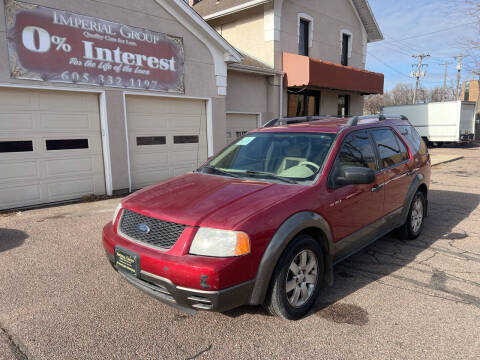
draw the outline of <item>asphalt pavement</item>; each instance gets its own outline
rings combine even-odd
[[[129,285],[112,270],[105,257],[100,238],[103,225],[110,220],[118,199],[40,209],[0,216],[0,359],[300,359],[480,359],[480,148],[443,148],[431,150],[433,154],[464,157],[458,160],[433,167],[430,197],[430,213],[421,237],[413,241],[400,241],[391,235],[382,239],[335,267],[335,286],[324,289],[313,312],[303,320],[291,322],[269,316],[259,307],[243,307],[223,314],[204,312],[188,316],[153,299]]]

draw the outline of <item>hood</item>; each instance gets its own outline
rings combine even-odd
[[[196,173],[189,173],[143,189],[134,193],[123,200],[123,206],[133,211],[149,216],[169,221],[192,226],[203,226],[227,229],[233,229],[238,223],[264,208],[296,194],[304,188],[303,186],[273,183]]]

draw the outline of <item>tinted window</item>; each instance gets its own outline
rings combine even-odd
[[[419,152],[420,154],[425,155],[428,151],[426,146],[417,131],[413,126],[407,125],[405,126],[398,126],[398,128],[400,132],[407,140],[410,144],[414,150],[415,152]]]
[[[199,141],[199,136],[197,135],[190,135],[188,136],[174,136],[174,144],[181,144],[194,143],[198,143]]]
[[[137,146],[156,145],[162,145],[166,144],[166,137],[164,136],[152,136],[148,137],[138,137],[136,138],[137,144]]]
[[[337,159],[337,166],[350,166],[371,168],[372,170],[376,170],[376,160],[370,139],[367,133],[362,131],[353,133],[347,136],[343,142]]]
[[[392,130],[384,129],[371,131],[376,143],[378,151],[380,156],[382,167],[385,168],[392,166],[406,160],[406,150],[404,146],[400,146],[401,142],[393,132]]]
[[[0,153],[4,153],[23,152],[29,152],[33,151],[33,145],[32,141],[0,141]]]
[[[88,149],[88,139],[63,139],[59,140],[46,140],[46,146],[47,150],[65,150],[84,149]]]

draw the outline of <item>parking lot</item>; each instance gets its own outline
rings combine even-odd
[[[401,241],[392,236],[387,236],[335,267],[335,286],[324,289],[314,312],[302,320],[291,322],[269,316],[259,307],[245,307],[221,314],[204,312],[189,316],[160,303],[130,286],[113,271],[107,261],[100,241],[102,226],[110,220],[118,199],[47,208],[0,216],[0,359],[244,359],[249,358],[272,359],[300,358],[309,359],[413,359],[420,358],[443,359],[480,359],[480,147],[461,148],[449,147],[431,150],[433,156],[464,157],[455,161],[433,167],[430,195],[430,211],[422,236],[415,241]]]

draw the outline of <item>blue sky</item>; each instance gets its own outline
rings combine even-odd
[[[453,63],[448,66],[448,83],[456,81],[455,61],[452,57],[462,53],[469,40],[475,37],[474,19],[468,17],[462,0],[368,0],[384,35],[384,41],[368,44],[367,69],[385,74],[385,90],[391,90],[397,83],[402,82],[414,84],[414,79],[408,78],[415,60],[410,55],[428,52],[432,55],[424,62],[428,64],[426,77],[422,79],[422,86],[431,87],[442,85],[443,81],[444,65],[440,65],[447,61]],[[472,74],[464,70],[462,79],[472,79]]]

